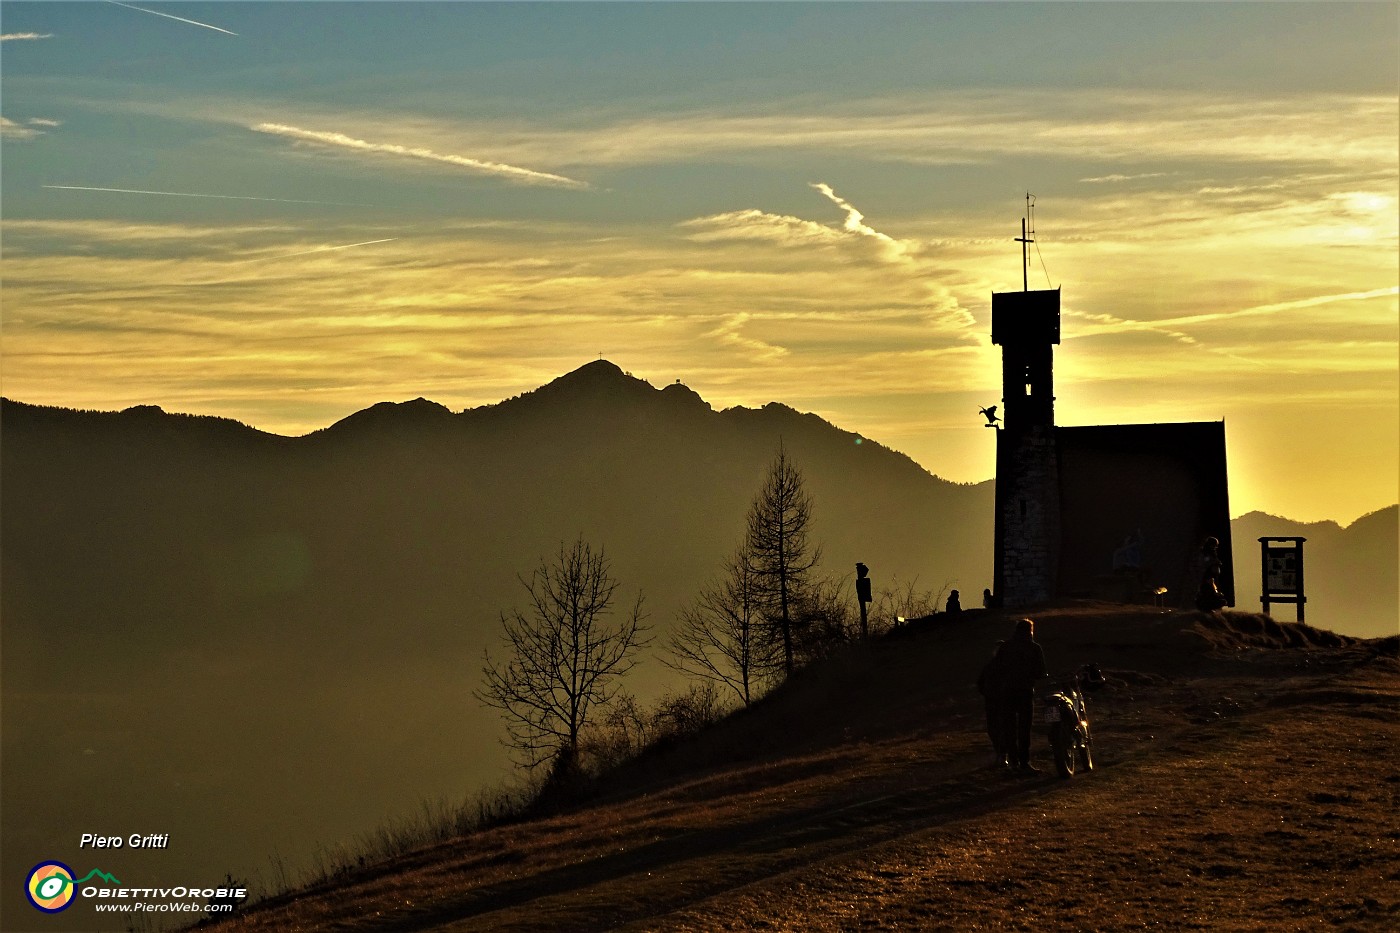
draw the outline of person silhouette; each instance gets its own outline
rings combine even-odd
[[[1030,764],[1030,736],[1034,702],[1033,693],[1035,683],[1047,675],[1042,647],[1034,638],[1034,621],[1024,617],[1016,622],[1012,638],[1006,641],[998,653],[1000,658],[1000,677],[1005,746],[1013,768],[1021,773],[1030,774],[1038,773],[1040,769]]]
[[[946,612],[950,615],[959,615],[962,610],[960,602],[959,591],[955,589],[951,591],[946,604]]]
[[[1213,612],[1221,609],[1228,603],[1218,583],[1223,573],[1223,565],[1219,555],[1219,541],[1214,537],[1207,537],[1203,543],[1199,559],[1203,569],[1196,599],[1196,607],[1203,612]]]

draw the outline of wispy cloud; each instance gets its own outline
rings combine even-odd
[[[642,165],[726,155],[760,156],[797,150],[849,153],[912,164],[972,164],[1003,157],[1032,155],[1039,159],[1082,159],[1107,166],[1178,162],[1393,164],[1397,118],[1393,98],[1364,95],[1240,96],[1229,99],[1174,91],[1138,92],[1009,90],[992,92],[947,92],[917,99],[871,99],[834,104],[817,111],[802,103],[774,105],[771,113],[734,113],[718,108],[661,116],[597,116],[569,127],[521,125],[517,120],[466,125],[406,114],[384,114],[381,125],[390,133],[411,131],[446,146],[474,136],[490,136],[496,157],[526,164],[565,151],[575,165]],[[1136,177],[1119,171],[1084,175],[1105,184]]]
[[[846,213],[845,220],[839,228],[789,215],[780,215],[753,209],[728,212],[684,221],[679,226],[698,230],[688,237],[698,242],[732,239],[761,240],[787,246],[832,245],[866,238],[880,247],[884,258],[898,261],[905,258],[914,251],[914,244],[898,240],[868,225],[861,211],[840,196],[826,183],[816,182],[809,185]]]
[[[16,33],[0,34],[0,42],[10,41],[33,40],[39,40],[52,38],[54,34],[27,32],[22,33]]]
[[[817,182],[809,185],[847,213],[844,228],[847,232],[874,239],[887,248],[890,259],[902,259],[906,257],[908,250],[905,244],[875,229],[864,222],[864,215],[847,201],[837,195],[831,187],[825,183]]]
[[[479,173],[498,176],[517,183],[584,189],[591,187],[588,183],[560,175],[543,172],[499,162],[481,160],[459,155],[442,153],[426,148],[368,141],[337,132],[316,131],[278,123],[261,123],[248,127],[254,131],[284,137],[300,142],[359,152],[402,157],[451,165]]]
[[[24,140],[32,139],[45,133],[47,129],[62,126],[61,121],[44,118],[30,118],[21,123],[0,116],[0,136],[11,139]],[[35,129],[40,126],[44,129]]]
[[[212,30],[232,36],[237,36],[238,34],[221,27],[157,11],[119,2],[115,0],[108,0],[109,3],[129,9],[154,15]]]
[[[1195,345],[1199,342],[1187,333],[1164,326],[1165,322],[1146,322],[1122,318],[1108,313],[1095,313],[1066,309],[1064,315],[1084,321],[1092,322],[1089,327],[1076,327],[1068,330],[1064,339],[1071,339],[1101,335],[1107,333],[1122,333],[1136,331],[1158,333],[1177,341],[1189,345]]]
[[[43,131],[21,124],[4,117],[0,115],[0,136],[6,139],[27,140],[43,135]]]
[[[697,218],[681,222],[680,227],[694,228],[698,231],[688,235],[690,239],[699,242],[733,239],[761,240],[783,245],[809,245],[832,244],[845,238],[841,232],[823,224],[789,215],[778,215],[755,209],[745,209]]]
[[[258,262],[285,259],[315,254],[396,241],[398,237],[391,237],[354,243],[321,247],[297,252],[280,254],[249,259],[243,262]]]
[[[774,362],[790,355],[790,351],[785,347],[766,342],[743,333],[744,326],[752,317],[747,313],[739,313],[727,317],[716,327],[702,335],[706,339],[713,340],[726,347],[732,348],[752,360],[764,362]]]
[[[1151,173],[1123,174],[1117,173],[1094,177],[1081,178],[1079,182],[1092,184],[1109,183],[1119,183],[1137,180],[1165,177],[1172,173],[1158,172]]]
[[[1253,316],[1270,315],[1345,302],[1362,301],[1400,295],[1400,285],[1371,290],[1322,295],[1299,299],[1258,305],[1229,311],[1176,317],[1158,321],[1157,326],[1181,326],[1230,320]]]
[[[350,203],[312,200],[196,193],[86,186],[64,185],[42,185],[44,189],[130,194],[159,196],[235,200],[349,206],[364,206]]]

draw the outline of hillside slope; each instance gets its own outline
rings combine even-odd
[[[652,754],[599,783],[594,798],[571,812],[474,834],[256,906],[216,930],[356,930],[1123,929],[1152,925],[1175,929],[1393,929],[1400,916],[1400,774],[1397,640],[1360,642],[1244,614],[1217,621],[1194,614],[1085,605],[1038,613],[1038,635],[1056,671],[1096,658],[1108,674],[1108,687],[1091,700],[1099,767],[1068,781],[1052,776],[1043,736],[1033,746],[1045,775],[1023,779],[987,769],[980,703],[968,682],[1011,618],[977,611],[956,622],[924,623],[822,663],[756,706],[681,746]]]
[[[500,612],[523,601],[518,576],[579,534],[607,552],[625,602],[642,590],[659,646],[681,603],[692,598],[741,538],[747,508],[780,441],[804,470],[815,501],[815,538],[826,543],[824,570],[850,575],[858,559],[871,565],[877,588],[916,578],[935,591],[947,581],[976,593],[990,581],[991,485],[965,486],[941,481],[896,452],[781,405],[716,412],[683,386],[655,387],[598,361],[519,398],[457,414],[425,400],[377,405],[305,438],[276,437],[227,420],[168,414],[153,408],[81,413],[5,402],[0,420],[0,587],[4,874],[21,878],[37,859],[69,852],[93,825],[157,826],[185,841],[180,851],[115,854],[107,871],[188,877],[253,876],[275,858],[300,873],[316,853],[424,800],[456,799],[511,772],[499,718],[472,698],[486,648],[497,648]],[[646,702],[677,680],[651,649],[625,684]],[[0,928],[29,907],[0,898]],[[328,786],[294,778],[323,771],[340,776]]]

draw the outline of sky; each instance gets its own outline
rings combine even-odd
[[[1055,352],[1058,424],[1226,420],[1233,515],[1261,509],[1299,520],[1349,520],[1397,501],[1400,481],[1400,7],[1393,3],[895,3],[1,3],[0,23],[0,390],[21,402],[110,410],[141,404],[233,418],[274,433],[302,435],[380,401],[425,397],[460,410],[528,391],[601,356],[658,386],[682,380],[717,408],[781,401],[908,454],[934,474],[965,483],[993,476],[995,443],[977,408],[999,401],[999,354],[989,341],[990,293],[1023,287],[1020,221],[1035,196],[1029,287],[1061,287],[1063,341]]]

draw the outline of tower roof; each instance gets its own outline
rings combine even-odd
[[[1058,344],[1060,340],[1060,289],[1044,290],[998,293],[992,294],[992,343],[997,345],[1020,344]]]

